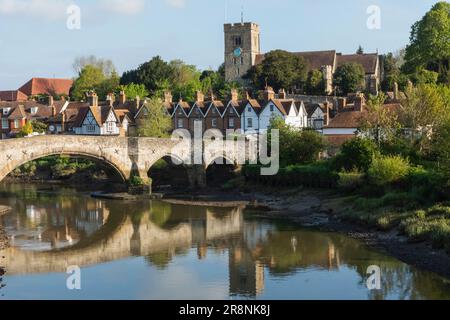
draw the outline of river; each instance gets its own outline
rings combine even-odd
[[[0,252],[0,265],[7,271],[0,279],[0,299],[308,299],[352,299],[361,300],[384,299],[450,299],[450,281],[431,273],[418,270],[385,254],[368,248],[358,241],[336,233],[326,233],[303,228],[288,221],[276,221],[246,212],[245,207],[221,208],[175,205],[157,201],[126,202],[92,199],[86,190],[77,190],[68,187],[25,184],[1,184],[0,189],[0,205],[12,206],[12,211],[0,219],[0,227],[8,235],[10,247]],[[381,288],[369,290],[367,286],[369,266],[380,267]]]

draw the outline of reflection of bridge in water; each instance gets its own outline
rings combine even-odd
[[[76,265],[82,267],[109,262],[133,256],[145,256],[169,250],[190,249],[193,245],[211,243],[218,239],[241,233],[243,223],[242,208],[231,209],[225,216],[218,216],[205,207],[204,218],[190,223],[183,222],[170,229],[166,229],[157,225],[152,219],[151,211],[145,212],[138,217],[131,215],[110,215],[105,225],[97,232],[73,246],[58,250],[41,252],[33,251],[27,251],[17,247],[12,247],[0,252],[4,257],[3,262],[9,275],[56,272],[66,272],[68,266]]]

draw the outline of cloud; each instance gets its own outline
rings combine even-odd
[[[180,8],[184,8],[186,4],[186,0],[165,0],[168,5],[175,8],[180,9]]]
[[[100,7],[104,10],[122,14],[132,15],[140,13],[145,7],[145,0],[101,0]]]
[[[71,1],[61,0],[0,0],[0,15],[21,15],[42,17],[46,18],[55,19],[65,19],[67,7],[71,4]]]

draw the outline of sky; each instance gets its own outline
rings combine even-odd
[[[243,11],[244,20],[259,23],[261,30],[261,44],[263,53],[277,48],[292,51],[328,50],[332,49],[344,53],[354,53],[360,44],[368,52],[384,53],[398,50],[408,43],[412,24],[423,16],[438,0],[222,0],[0,0],[0,90],[16,89],[33,77],[73,78],[75,74],[72,65],[75,57],[89,55],[111,59],[117,67],[119,73],[134,68],[158,55],[167,60],[180,59],[201,69],[217,68],[224,61],[223,23],[228,22],[240,22]],[[379,28],[368,28],[367,22],[378,16],[376,12],[368,10],[372,6],[379,7]],[[73,19],[73,15],[66,12],[74,5],[80,9],[80,19]],[[75,21],[80,21],[80,28],[73,28]],[[72,28],[68,28],[68,19]]]

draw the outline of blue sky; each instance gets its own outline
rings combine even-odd
[[[380,53],[395,51],[408,43],[411,25],[418,20],[438,1],[432,0],[246,0],[0,0],[0,90],[15,89],[32,77],[73,77],[72,63],[76,56],[93,54],[97,56],[112,59],[120,73],[136,67],[157,54],[168,60],[179,58],[202,69],[211,67],[215,68],[223,62],[223,22],[240,22],[241,10],[243,6],[245,20],[259,23],[262,31],[261,39],[263,52],[278,49],[300,51],[334,49],[344,53],[354,53],[360,43],[368,53],[378,49]],[[66,26],[67,17],[66,10],[71,3],[81,7],[81,30],[69,30]],[[381,8],[381,30],[369,30],[366,23],[369,16],[366,11],[372,4]]]

